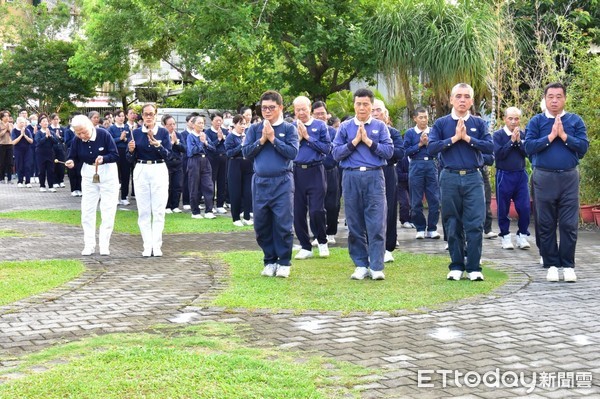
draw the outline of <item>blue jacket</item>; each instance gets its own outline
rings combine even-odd
[[[252,125],[247,129],[246,136],[242,149],[242,152],[245,158],[254,160],[254,170],[256,175],[262,177],[280,176],[285,173],[292,171],[293,161],[297,156],[299,148],[298,135],[296,127],[288,122],[282,121],[281,123],[273,127],[275,134],[274,142],[266,141],[262,146],[260,143],[264,122]]]

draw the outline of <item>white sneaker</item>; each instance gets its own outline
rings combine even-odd
[[[463,273],[463,271],[459,270],[451,270],[447,275],[447,280],[459,281],[462,277]]]
[[[297,250],[301,250],[302,248],[302,246],[298,244],[293,244],[292,250],[294,251]]]
[[[192,214],[191,218],[192,217],[194,219],[203,219],[203,216],[200,214]]]
[[[502,239],[501,244],[503,249],[512,250],[514,249],[513,243],[512,242],[511,235],[510,233],[503,236],[502,235]]]
[[[490,231],[484,234],[484,238],[488,239],[492,239],[498,237],[498,233],[497,233],[493,231]]]
[[[482,273],[480,272],[471,272],[467,274],[470,281],[484,281],[484,277]]]
[[[77,192],[77,196],[80,197],[82,197],[82,191],[78,190],[75,192]]]
[[[261,273],[262,276],[269,277],[274,277],[276,273],[277,269],[277,265],[275,264],[266,264],[264,268]]]
[[[42,192],[46,192],[48,190],[44,187],[40,187],[40,190],[38,191]]]
[[[438,239],[440,238],[440,234],[436,231],[428,231],[427,234],[427,238],[434,239]]]
[[[330,253],[328,248],[328,244],[326,243],[324,244],[320,244],[318,245],[319,257],[320,257],[324,258],[329,257]],[[312,252],[311,253],[312,255]]]
[[[242,222],[244,225],[251,226],[254,224],[252,220],[250,219],[242,219]]]
[[[540,262],[539,260],[540,265],[544,266],[542,265],[544,265],[543,257],[540,256]]]
[[[566,282],[575,282],[577,281],[577,277],[574,271],[574,268],[563,268],[563,274],[565,283]]]
[[[356,280],[363,280],[369,273],[368,268],[364,267],[356,267],[354,272],[351,276],[351,279]]]
[[[172,209],[173,213],[182,213],[182,210],[177,207]]]
[[[173,212],[170,208],[166,208],[165,210],[165,214],[172,214]]]
[[[278,265],[277,268],[275,276],[281,278],[288,278],[290,275],[291,267],[289,266],[282,266]]]
[[[227,210],[226,209],[222,207],[218,207],[217,209],[216,207],[216,212],[219,214],[226,214],[227,212]]]
[[[418,231],[416,235],[416,239],[424,239],[425,237],[425,232],[423,231]]]
[[[243,227],[244,225],[244,224],[241,220],[237,220],[233,222],[233,225],[237,227]]]
[[[102,256],[106,256],[110,255],[110,252],[108,248],[104,248],[103,250],[102,247],[99,251],[100,255]]]
[[[445,245],[445,248],[443,249],[448,250],[449,249],[449,245],[447,242]]]
[[[85,247],[81,253],[82,256],[89,256],[95,253],[95,248],[93,247]]]
[[[317,247],[319,244],[317,239],[316,238],[311,242],[311,246],[313,247]]]
[[[549,267],[547,273],[546,280],[550,282],[557,282],[559,281],[559,277],[558,268],[554,266],[550,266],[552,267]]]
[[[48,191],[51,192],[57,192],[57,189],[55,188],[49,188]]]
[[[212,212],[208,212],[206,213],[205,213],[204,217],[207,219],[215,219],[216,217]]]
[[[333,235],[327,235],[327,243],[330,244],[336,244],[335,236]]]
[[[204,210],[205,209],[205,205],[203,204],[199,204],[199,209]]]
[[[17,186],[19,188],[23,188],[24,187],[23,183],[18,183]]]
[[[56,188],[55,189],[60,187],[60,185],[58,184],[54,184],[52,188]]]
[[[163,255],[162,250],[160,249],[153,249],[152,254],[155,257],[162,257]]]
[[[76,190],[72,192],[71,191],[71,196],[73,197],[77,197],[78,195]]]
[[[296,254],[295,259],[299,260],[303,260],[314,257],[312,251],[309,251],[304,249],[300,249],[300,251]]]
[[[369,273],[372,280],[384,280],[385,278],[384,272],[382,271],[377,271],[369,270]]]
[[[407,221],[407,222],[402,223],[401,226],[403,228],[410,229],[414,228],[414,225],[411,223]]]
[[[393,258],[392,252],[386,250],[384,256],[384,263],[386,263],[393,262],[394,260],[394,256]]]
[[[191,206],[189,204],[187,205],[183,205],[183,210],[191,210]]]
[[[517,233],[517,246],[521,249],[529,249],[530,247],[530,245],[527,239],[527,236],[519,233],[518,235]]]
[[[27,189],[28,188],[32,188],[32,184],[31,183],[27,183],[29,184],[26,184]]]
[[[65,184],[64,183],[60,183],[59,186],[61,188],[65,188]]]
[[[120,204],[125,206],[130,205],[130,202],[126,199],[122,199],[121,201],[120,199]]]

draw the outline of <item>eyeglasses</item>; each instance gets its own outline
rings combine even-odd
[[[261,106],[261,110],[264,112],[268,111],[271,112],[272,112],[277,109],[278,106],[274,105],[270,105],[272,106]]]
[[[156,115],[153,113],[143,113],[143,115],[142,113],[143,117],[153,117]]]

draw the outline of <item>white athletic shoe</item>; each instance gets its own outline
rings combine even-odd
[[[300,249],[300,251],[296,254],[295,259],[299,260],[303,260],[314,257],[312,251],[309,251],[304,249]]]
[[[394,256],[393,258],[392,252],[386,250],[384,256],[384,263],[386,263],[393,262],[394,260]]]
[[[324,244],[318,244],[319,257],[320,257],[324,258],[329,257],[330,253],[328,248],[328,244],[326,243]],[[312,252],[311,253],[312,255]]]
[[[222,207],[218,207],[217,209],[216,207],[216,213],[219,214],[225,214],[227,213],[226,209]]]
[[[451,270],[447,275],[447,280],[459,281],[462,277],[463,273],[463,271],[459,270]]]
[[[530,245],[525,234],[519,234],[521,233],[517,234],[517,246],[521,249],[529,249],[530,247]]]
[[[204,216],[207,219],[214,219],[217,217],[211,212],[206,212]]]
[[[362,280],[366,277],[368,276],[369,272],[368,268],[364,267],[356,267],[354,272],[351,276],[351,279],[356,280]]]
[[[384,280],[385,278],[384,272],[382,271],[377,271],[369,270],[369,273],[372,280]]]
[[[333,235],[327,235],[327,243],[330,244],[336,244],[335,236]]]
[[[165,210],[165,214],[172,214],[173,212],[170,208],[166,208]]]
[[[182,213],[182,210],[177,207],[173,209],[172,208],[173,213]]]
[[[241,220],[244,225],[250,226],[254,224],[252,220],[250,219],[243,219]]]
[[[281,278],[288,278],[290,275],[291,267],[289,266],[284,266],[278,265],[277,268],[275,276]]]
[[[418,239],[424,239],[425,237],[425,233],[424,231],[421,231],[417,232],[417,233],[415,238]]]
[[[503,249],[512,250],[514,249],[513,243],[512,242],[511,235],[510,233],[503,236],[502,235],[502,239],[501,244]]]
[[[276,273],[277,269],[277,264],[268,264],[266,265],[265,265],[263,271],[262,269],[261,275],[267,277],[274,277]]]
[[[574,271],[574,268],[568,268],[564,267],[563,270],[564,281],[567,282],[575,282],[577,281],[577,277]]]
[[[189,204],[187,205],[183,205],[183,210],[191,210],[191,206]]]
[[[550,266],[552,267],[549,267],[547,273],[546,280],[550,282],[557,282],[559,281],[559,277],[558,268],[554,266]]]
[[[484,281],[484,277],[482,273],[480,272],[471,272],[467,274],[470,281]]]
[[[233,222],[233,225],[237,227],[243,227],[244,225],[244,224],[241,220],[237,220]]]

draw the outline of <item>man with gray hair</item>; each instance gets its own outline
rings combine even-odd
[[[450,98],[452,109],[451,114],[436,120],[429,134],[429,153],[433,156],[439,153],[444,168],[440,175],[440,183],[442,218],[448,237],[448,247],[451,258],[447,279],[458,281],[466,270],[470,281],[484,281],[480,263],[482,249],[483,227],[486,212],[483,179],[480,169],[483,165],[483,154],[491,154],[493,150],[492,138],[483,119],[471,115],[469,111],[474,102],[474,91],[468,84],[460,83],[452,88]]]
[[[510,225],[510,220],[508,216],[511,199],[514,203],[518,216],[517,246],[521,249],[529,249],[530,245],[527,239],[531,207],[528,186],[528,177],[525,167],[525,160],[526,154],[523,144],[524,135],[519,126],[521,111],[515,107],[508,107],[504,115],[505,127],[493,133],[494,152],[496,163],[496,191],[498,214],[498,219],[502,248],[510,250],[514,249],[509,229]]]
[[[299,96],[293,101],[294,111],[297,120],[293,123],[297,126],[299,141],[299,150],[294,162],[294,182],[295,186],[294,203],[294,229],[302,247],[294,259],[303,260],[313,256],[309,233],[307,218],[307,209],[311,220],[311,225],[314,229],[313,233],[318,242],[319,257],[329,257],[329,252],[326,233],[326,214],[324,205],[327,188],[327,184],[323,162],[325,156],[331,152],[331,142],[326,124],[320,120],[314,119],[311,115],[311,102],[306,96]]]

